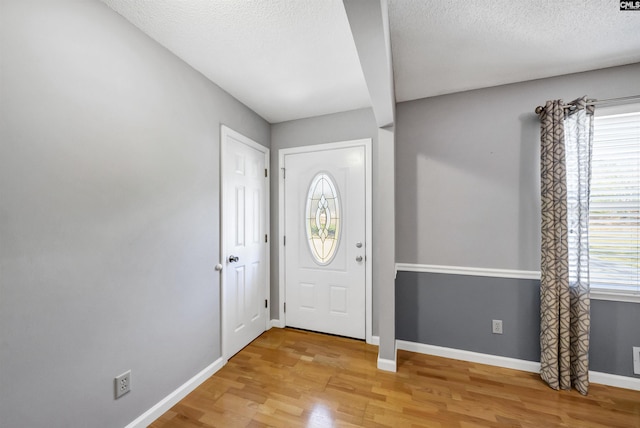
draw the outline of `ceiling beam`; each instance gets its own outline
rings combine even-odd
[[[394,124],[395,112],[395,97],[393,83],[393,73],[391,56],[387,0],[343,0],[344,5],[369,93],[372,106],[378,127],[386,127]]]

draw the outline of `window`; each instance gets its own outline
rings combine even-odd
[[[639,278],[640,256],[640,104],[596,109],[596,116],[594,120],[594,137],[592,153],[589,218],[589,237],[590,279],[592,294],[596,297],[600,295],[622,300],[624,295],[638,297],[630,300],[640,301],[640,283]]]
[[[309,187],[305,212],[306,214],[305,223],[309,248],[314,259],[319,265],[326,265],[330,263],[338,247],[340,232],[340,207],[338,195],[334,182],[328,174],[323,172],[316,174]]]

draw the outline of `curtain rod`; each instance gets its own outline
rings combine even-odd
[[[615,98],[600,100],[590,100],[585,104],[594,106],[597,105],[604,104],[623,103],[636,100],[640,101],[640,95],[636,95],[630,96],[625,97]],[[535,110],[535,114],[541,114],[544,109],[544,106],[537,106]],[[563,105],[562,108],[570,108],[574,106],[570,105]]]

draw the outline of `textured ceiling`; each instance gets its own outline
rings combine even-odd
[[[398,102],[472,89],[590,70],[640,61],[640,12],[619,11],[619,0],[475,0],[471,1],[413,0],[389,0],[389,13],[396,96]]]
[[[102,0],[150,36],[218,85],[272,123],[370,106],[370,100],[343,5],[340,0]],[[388,0],[396,100],[402,101],[636,62],[640,62],[640,12],[619,11],[619,0]]]
[[[355,109],[370,106],[369,96],[344,8],[341,0],[138,0],[102,0],[108,5],[154,39],[271,123]]]

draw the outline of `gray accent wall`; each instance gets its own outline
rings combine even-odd
[[[220,123],[268,146],[270,141],[270,125],[99,1],[44,0],[36,1],[2,1],[0,35],[0,424],[4,427],[123,427],[220,357],[219,274],[213,270],[219,258],[219,179]],[[132,392],[114,401],[114,377],[131,368]]]
[[[534,112],[535,107],[549,99],[562,98],[569,101],[584,95],[598,100],[640,94],[640,64],[623,66],[399,103],[397,107],[396,148],[396,261],[402,263],[538,271],[540,263],[539,121]],[[396,332],[399,339],[530,360],[538,360],[538,285],[537,281],[490,279],[478,277],[421,273],[399,272],[396,282]],[[640,346],[640,304],[592,300],[591,370],[632,376],[632,346]],[[500,337],[490,334],[491,319],[503,317],[505,334]]]
[[[396,283],[396,339],[538,362],[540,357],[539,337],[540,331],[540,315],[539,280],[514,279],[412,272],[398,272]],[[632,346],[640,346],[640,311],[637,303],[626,303],[597,300],[591,300],[591,313],[590,370],[632,377],[638,375],[633,375]],[[491,333],[491,323],[493,319],[503,320],[503,335]]]
[[[640,303],[627,303],[599,300],[591,300],[590,370],[640,378],[640,375],[634,375],[633,371],[632,348],[640,346]]]
[[[272,177],[270,190],[271,194],[271,294],[271,319],[279,319],[279,308],[282,303],[279,294],[279,245],[278,241],[279,231],[279,197],[278,193],[279,179],[277,174],[282,174],[278,169],[279,155],[278,151],[281,149],[367,138],[372,138],[373,151],[374,155],[372,160],[374,175],[377,170],[378,161],[375,155],[378,145],[378,129],[372,109],[361,109],[345,112],[279,123],[271,125],[271,165]],[[374,334],[377,334],[377,313],[374,308],[372,316]],[[374,302],[376,302],[377,283],[374,278],[372,289]],[[374,226],[376,220],[374,212]]]
[[[396,283],[396,339],[532,361],[539,361],[540,305],[538,280],[527,280],[413,272],[398,272]],[[492,334],[492,319],[503,320],[503,335]]]

